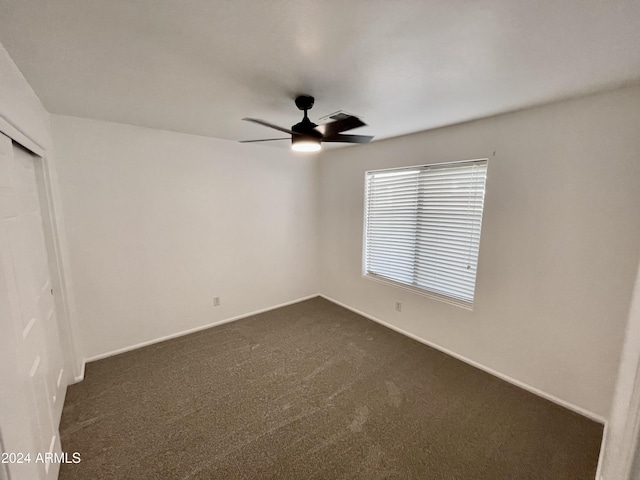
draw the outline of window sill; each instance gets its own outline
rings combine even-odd
[[[361,276],[365,279],[391,286],[433,299],[471,311],[473,311],[473,303],[453,298],[434,292],[395,281],[376,275],[363,273]]]

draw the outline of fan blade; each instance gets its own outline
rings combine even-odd
[[[367,125],[363,122],[358,117],[352,116],[348,116],[345,118],[341,119],[322,125],[316,128],[326,137],[329,137],[339,133]]]
[[[277,138],[265,139],[251,140],[247,140],[239,141],[239,143],[247,143],[262,142],[280,140],[289,140],[292,138],[288,137],[283,137],[285,138]]]
[[[329,137],[324,137],[321,142],[336,142],[355,143],[359,143],[361,144],[370,142],[374,138],[373,136],[355,135],[350,135],[336,134]]]
[[[249,118],[243,118],[242,120],[251,122],[265,126],[271,128],[287,133],[294,135],[298,135],[299,134],[289,129],[284,128],[259,119]]]

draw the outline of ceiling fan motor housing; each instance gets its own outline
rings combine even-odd
[[[292,126],[291,129],[292,131],[308,137],[319,138],[321,139],[323,135],[320,131],[316,130],[317,125],[309,120],[309,118],[305,116],[302,121]]]
[[[296,105],[300,110],[304,110],[304,111],[308,110],[312,108],[314,104],[314,97],[306,95],[299,95],[295,100]]]

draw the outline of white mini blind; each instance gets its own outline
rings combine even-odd
[[[427,292],[464,306],[473,306],[487,169],[487,159],[389,170],[366,172],[364,273],[368,276],[401,284],[409,288]]]

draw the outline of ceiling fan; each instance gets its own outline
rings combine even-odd
[[[367,125],[354,115],[340,114],[331,117],[334,121],[321,125],[317,125],[308,119],[307,112],[314,106],[314,97],[302,94],[295,99],[296,106],[305,113],[302,121],[294,125],[289,129],[272,124],[263,120],[252,118],[243,118],[242,120],[262,125],[292,135],[288,137],[241,141],[241,143],[250,143],[290,139],[292,150],[306,152],[320,151],[322,142],[368,143],[374,136],[354,135],[345,135],[343,132]]]

